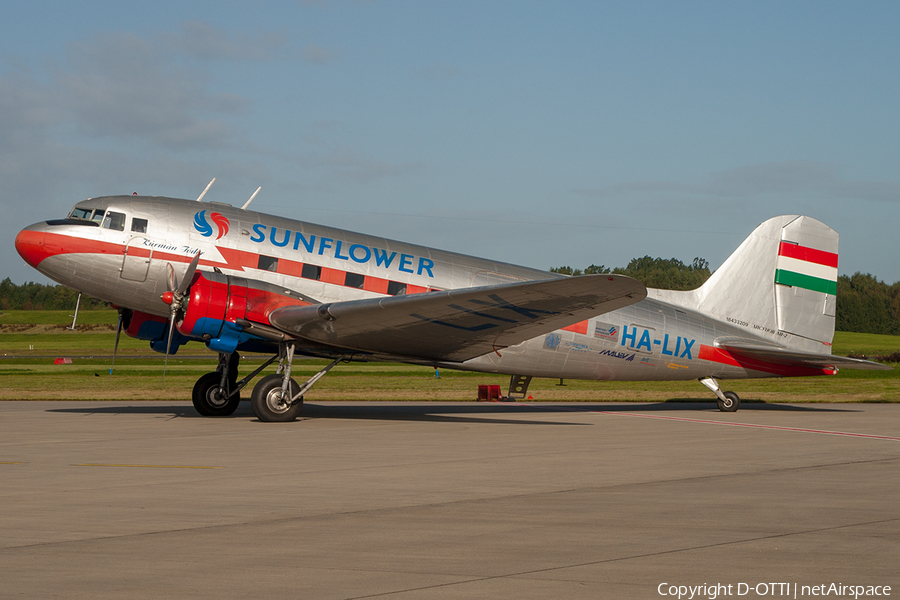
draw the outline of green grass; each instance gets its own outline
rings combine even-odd
[[[199,376],[215,369],[216,355],[199,344],[189,344],[170,359],[165,381],[162,377],[164,357],[151,351],[148,342],[122,336],[114,376],[108,374],[115,333],[111,331],[70,331],[64,328],[71,324],[70,311],[10,311],[0,314],[0,325],[38,324],[24,332],[0,332],[0,356],[18,356],[0,360],[0,399],[157,400],[189,401],[192,387]],[[478,384],[499,384],[505,392],[509,382],[508,376],[441,370],[441,379],[436,379],[432,368],[389,363],[341,364],[319,382],[307,396],[308,401],[339,400],[411,400],[474,401]],[[726,388],[737,392],[744,401],[785,402],[900,402],[900,364],[889,371],[842,370],[838,375],[827,377],[745,380],[726,382]],[[561,387],[556,379],[535,379],[528,392],[540,401],[713,401],[710,393],[695,381],[657,382],[610,382],[566,380]],[[834,354],[887,355],[900,351],[900,337],[840,332],[834,336]],[[79,314],[79,325],[115,325],[116,311],[84,311]],[[297,360],[294,367],[295,380],[303,381],[320,369],[327,361]],[[263,360],[261,356],[242,361],[241,374],[248,373]],[[53,357],[79,356],[72,365],[53,365]],[[143,354],[152,358],[135,358]]]
[[[132,360],[119,363],[111,377],[108,373],[109,364],[88,364],[80,360],[71,365],[35,364],[0,364],[0,399],[139,400],[189,401],[191,388],[198,377],[214,368],[214,361],[170,361],[166,378],[162,378],[162,359],[149,364]],[[478,384],[499,384],[504,391],[509,381],[508,376],[441,370],[441,379],[436,379],[432,368],[395,364],[339,364],[306,395],[309,402],[337,400],[400,401],[432,400],[453,402],[475,400]],[[900,368],[882,372],[866,372],[869,376],[860,377],[858,372],[845,371],[830,377],[743,380],[725,382],[726,389],[735,390],[745,402],[900,402]],[[557,379],[534,379],[528,393],[537,401],[693,401],[712,402],[712,395],[695,381],[657,382],[608,382],[565,380],[565,386],[559,386]],[[295,363],[293,373],[296,380],[303,381],[320,369],[324,361],[301,361]],[[241,374],[249,373],[259,361],[242,361]],[[249,397],[248,388],[242,395]],[[266,372],[274,372],[273,365]]]
[[[69,327],[72,323],[74,311],[74,307],[70,310],[12,310],[0,312],[0,325],[7,324],[44,324],[53,325],[60,324]],[[88,324],[94,325],[99,324],[115,325],[118,319],[116,310],[81,310],[78,314],[77,325]]]
[[[888,355],[900,352],[900,336],[846,332],[836,332],[834,337],[832,350],[834,354],[843,355],[864,355],[868,356],[879,355]]]

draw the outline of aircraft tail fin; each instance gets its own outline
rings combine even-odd
[[[703,286],[692,292],[696,310],[746,328],[751,332],[786,347],[819,353],[830,353],[835,325],[836,293],[838,273],[838,233],[826,225],[810,217],[790,215],[772,218],[759,225]]]

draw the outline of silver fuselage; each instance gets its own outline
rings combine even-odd
[[[171,263],[179,279],[196,251],[201,251],[200,269],[264,281],[300,293],[324,303],[382,296],[392,293],[417,293],[551,278],[557,276],[544,271],[293,220],[219,204],[156,197],[116,196],[84,200],[75,206],[83,213],[94,209],[125,216],[121,228],[49,221],[33,225],[20,232],[16,247],[29,263],[53,280],[116,306],[165,317],[170,308],[159,299],[167,287],[166,263]],[[651,290],[647,300],[465,362],[437,365],[476,371],[544,377],[604,380],[651,380],[762,377],[776,375],[708,358],[717,338],[753,336],[745,329],[691,310],[679,302],[679,293]],[[223,216],[227,231],[212,219],[212,212]]]

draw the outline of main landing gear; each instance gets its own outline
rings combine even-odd
[[[723,392],[715,379],[711,377],[708,377],[698,380],[717,395],[718,400],[717,402],[719,410],[723,412],[736,412],[740,406],[740,398],[735,392],[729,391]]]
[[[279,359],[279,366],[276,373],[262,378],[254,387],[251,396],[251,409],[258,420],[266,422],[288,422],[296,419],[302,408],[304,394],[326,373],[343,360],[343,356],[336,359],[302,385],[297,384],[290,376],[294,354],[294,342],[282,342],[279,346],[279,353],[269,359],[249,375],[237,381],[239,358],[238,352],[227,354],[220,353],[218,369],[199,378],[193,389],[192,402],[202,416],[231,416],[240,404],[240,391],[255,377],[273,362]]]
[[[215,372],[208,373],[200,377],[195,384],[192,391],[192,401],[195,408],[201,416],[229,416],[234,413],[240,402],[240,388],[237,384],[238,365],[240,358],[238,352],[229,354],[219,353],[219,364]]]

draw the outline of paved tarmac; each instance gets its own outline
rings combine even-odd
[[[900,594],[900,405],[744,405],[738,414],[719,413],[712,404],[569,404],[325,403],[307,406],[304,419],[290,424],[258,423],[244,402],[234,419],[201,418],[185,403],[63,402],[0,402],[0,598],[196,598],[399,599],[500,598],[531,599],[662,598],[677,586],[723,585],[713,597],[795,597],[812,597],[812,585],[892,586],[891,596]],[[693,597],[711,598],[709,587]]]

